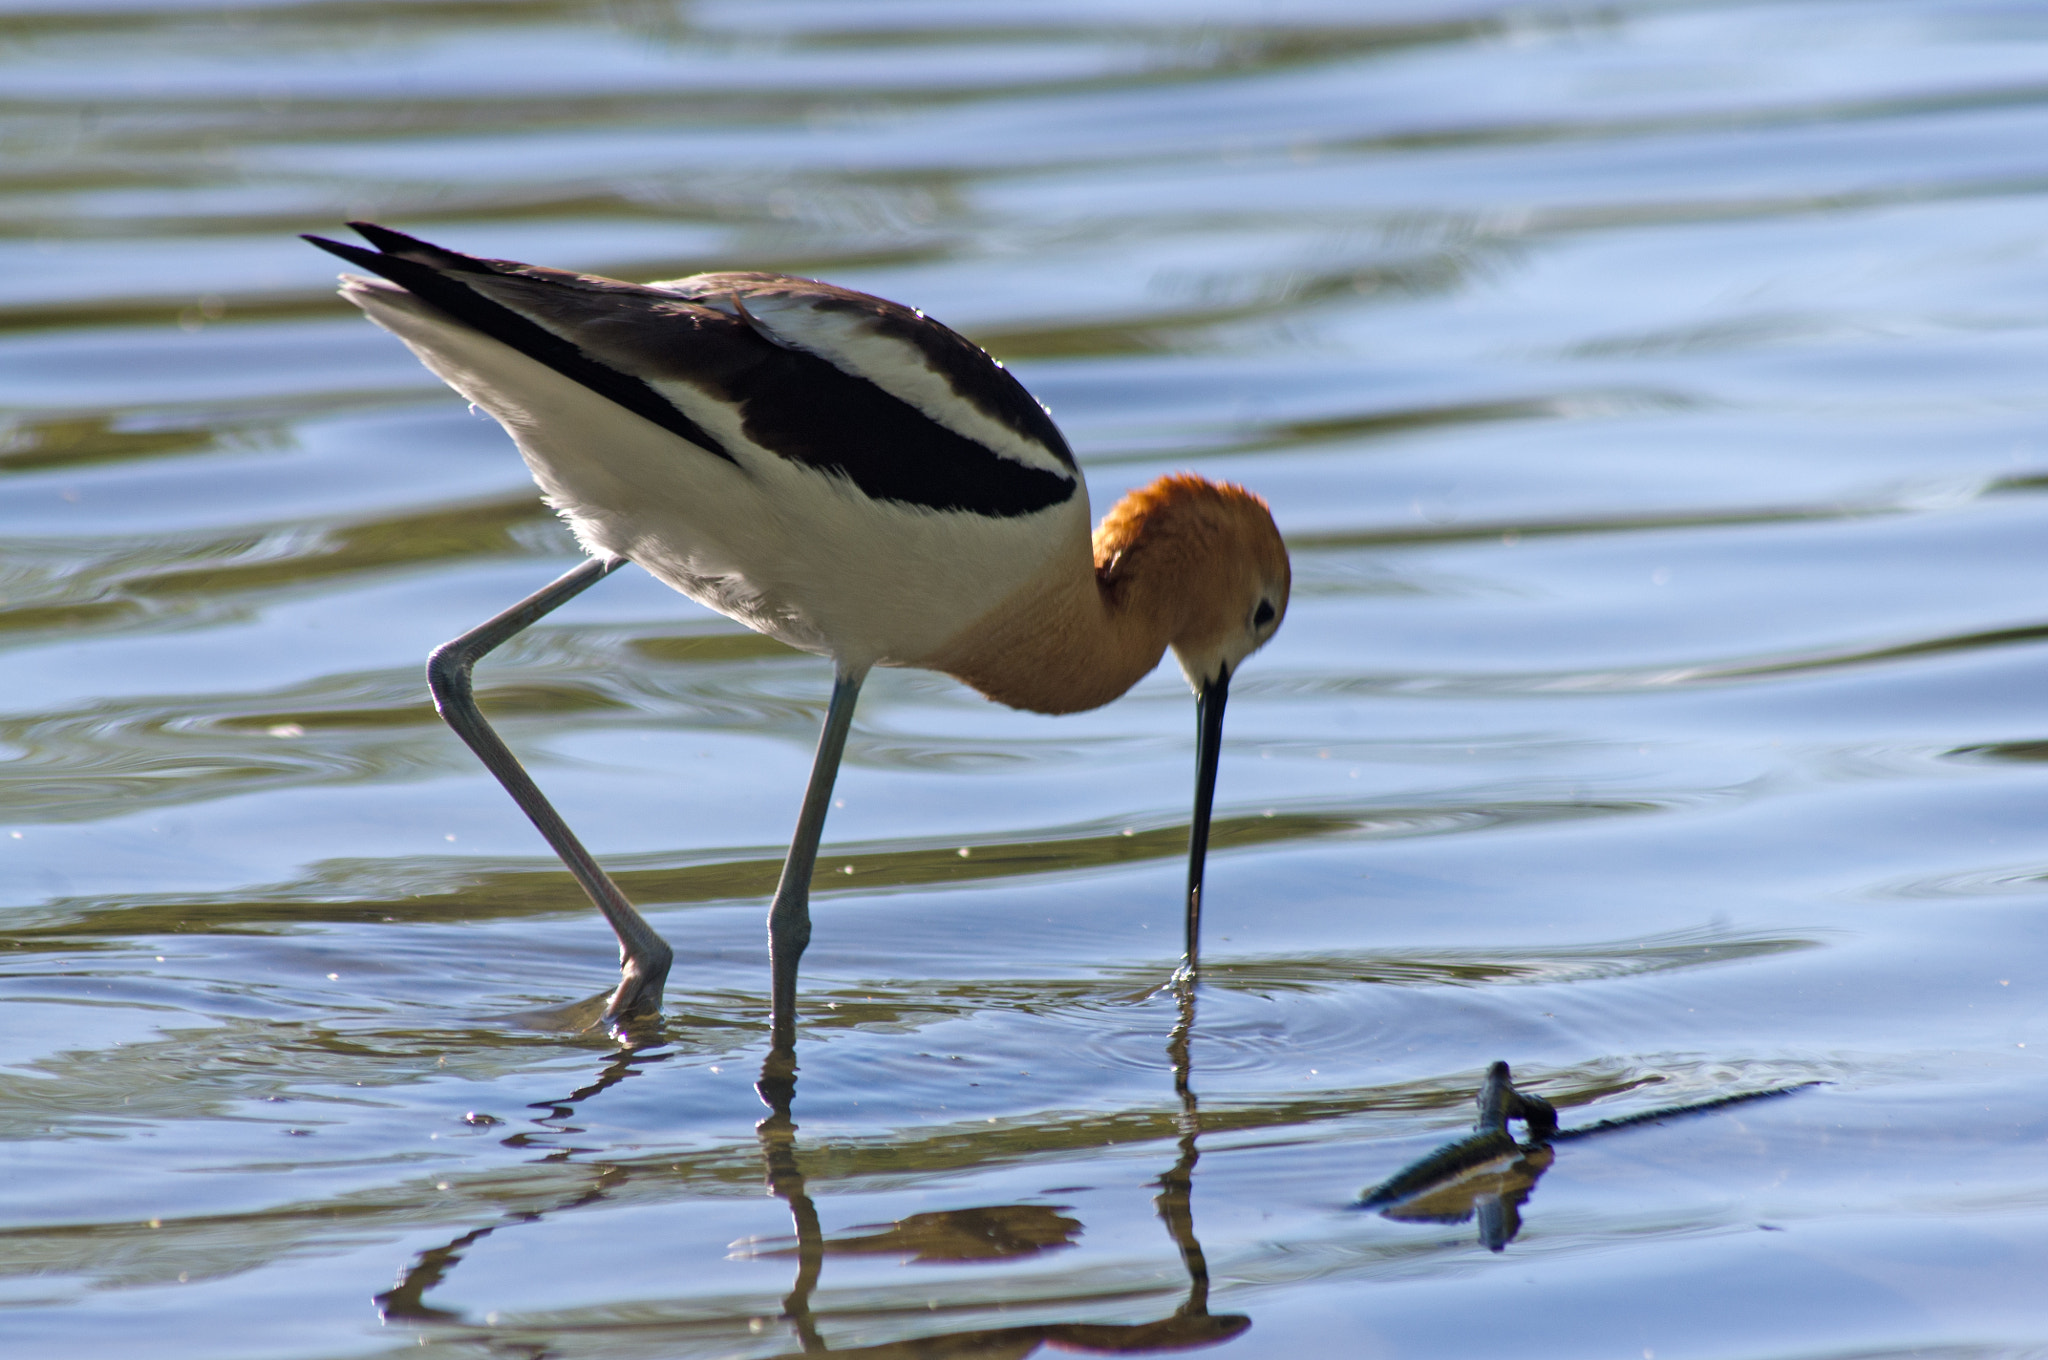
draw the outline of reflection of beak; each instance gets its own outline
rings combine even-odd
[[[1182,966],[1183,972],[1191,976],[1198,962],[1202,886],[1230,672],[1226,664],[1215,679],[1204,683],[1198,693],[1197,773],[1193,814],[1190,832],[1185,954]]]

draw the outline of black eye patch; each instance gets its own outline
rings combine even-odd
[[[1275,607],[1270,601],[1262,600],[1255,611],[1252,620],[1254,627],[1262,627],[1272,621],[1276,613]]]

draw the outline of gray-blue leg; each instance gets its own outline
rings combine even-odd
[[[428,663],[428,677],[437,710],[504,787],[567,866],[616,933],[621,951],[621,981],[607,1005],[604,1020],[609,1026],[659,1014],[664,983],[672,961],[672,950],[642,917],[584,847],[481,713],[473,695],[472,668],[480,658],[626,563],[622,559],[589,559],[516,605],[434,651]]]
[[[866,673],[865,669],[838,671],[800,815],[769,916],[772,1052],[763,1080],[785,1079],[794,1074],[795,1004],[799,960],[812,934],[807,900],[819,845],[859,692]]]

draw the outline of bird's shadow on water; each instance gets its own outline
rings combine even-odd
[[[792,1286],[782,1301],[781,1319],[793,1330],[802,1354],[891,1355],[902,1354],[903,1341],[835,1350],[823,1336],[811,1302],[829,1256],[894,1253],[918,1263],[1011,1260],[1071,1246],[1084,1226],[1057,1207],[1036,1204],[980,1206],[915,1215],[884,1227],[828,1238],[808,1188],[793,1110],[795,1083],[793,1052],[778,1048],[766,1059],[759,1091],[771,1111],[756,1128],[767,1188],[790,1208],[793,1237],[752,1244],[752,1258],[793,1256],[796,1263]],[[1206,1257],[1196,1235],[1191,1197],[1202,1121],[1189,1067],[1189,1041],[1195,1014],[1193,988],[1181,987],[1177,1018],[1168,1047],[1180,1109],[1176,1161],[1156,1180],[1155,1208],[1187,1271],[1188,1294],[1169,1314],[1141,1323],[1057,1322],[919,1334],[916,1353],[1028,1356],[1046,1344],[1065,1351],[1122,1353],[1187,1350],[1228,1341],[1251,1327],[1249,1316],[1208,1312],[1209,1278]],[[472,1246],[496,1233],[604,1202],[634,1175],[627,1166],[601,1166],[594,1182],[557,1204],[508,1216],[417,1254],[393,1288],[374,1297],[384,1322],[467,1328],[476,1325],[461,1312],[428,1304],[426,1295],[444,1282]],[[559,1099],[532,1103],[547,1134],[517,1133],[503,1141],[509,1146],[547,1146],[547,1160],[559,1161],[589,1150],[561,1146],[553,1137],[576,1133],[576,1107],[668,1057],[658,1035],[643,1032],[601,1069],[592,1081]],[[562,1028],[602,998],[554,1010]]]

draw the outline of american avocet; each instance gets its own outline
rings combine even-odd
[[[1288,606],[1290,560],[1264,503],[1245,490],[1186,475],[1167,476],[1123,498],[1090,534],[1084,478],[1049,414],[1000,363],[947,327],[892,302],[808,279],[765,273],[712,273],[648,285],[464,255],[368,223],[354,224],[375,250],[308,236],[307,240],[383,278],[344,275],[342,293],[511,434],[540,487],[592,559],[434,654],[428,670],[437,706],[559,853],[619,936],[622,976],[604,1015],[611,1026],[657,1010],[672,953],[578,841],[484,719],[471,694],[470,670],[478,658],[629,560],[699,602],[790,645],[833,658],[836,680],[796,831],[769,914],[773,1029],[778,1050],[793,1042],[797,962],[811,935],[807,898],[816,853],[860,684],[873,665],[913,666],[947,672],[1001,703],[1053,714],[1093,708],[1121,695],[1172,649],[1198,698],[1197,780],[1190,843],[1184,971],[1195,965],[1205,856],[1227,686],[1242,661],[1274,634]]]

